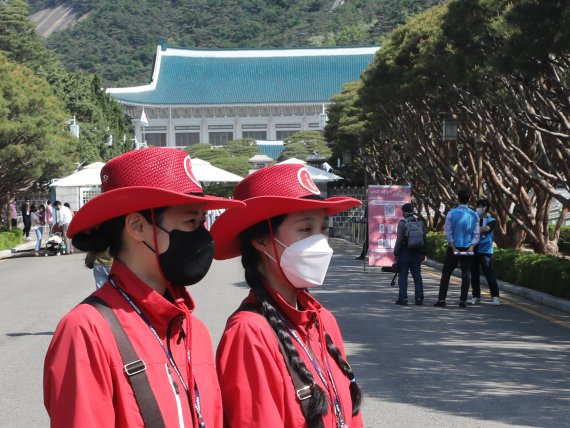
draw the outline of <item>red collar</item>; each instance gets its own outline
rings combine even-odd
[[[144,282],[119,260],[115,259],[112,266],[110,276],[115,282],[117,286],[127,293],[139,308],[148,318],[154,328],[161,334],[165,334],[168,325],[173,318],[185,313],[162,295],[155,291]],[[186,289],[182,287],[174,287],[179,294],[173,298],[183,298],[185,304],[191,313],[194,310],[195,304],[192,298]],[[112,286],[108,285],[101,289],[102,291],[106,289],[110,292],[116,293]]]
[[[300,290],[298,294],[298,304],[305,310],[299,310],[293,307],[275,290],[266,283],[264,283],[264,287],[267,292],[279,310],[287,320],[291,322],[293,327],[299,331],[304,332],[309,324],[314,321],[314,318],[320,313],[322,306],[316,299],[305,290]],[[253,303],[258,302],[251,290],[249,296],[245,299],[244,303]]]

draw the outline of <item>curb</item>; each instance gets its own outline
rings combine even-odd
[[[37,242],[33,240],[31,241],[25,242],[14,247],[15,248],[0,251],[0,259],[3,259],[10,258],[17,254],[18,252],[25,251],[33,250],[35,247],[36,243]]]
[[[570,314],[570,301],[560,298],[535,290],[513,284],[497,279],[499,289],[525,298],[533,301],[556,309]],[[424,263],[428,266],[442,271],[443,264],[428,258]],[[453,273],[454,276],[461,278],[461,270],[456,268]],[[480,283],[488,286],[486,278],[482,274]]]

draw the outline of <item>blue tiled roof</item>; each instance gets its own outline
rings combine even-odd
[[[328,102],[332,96],[340,92],[342,85],[347,82],[356,80],[372,61],[377,47],[367,48],[326,48],[259,50],[208,50],[158,49],[153,76],[153,83],[144,87],[109,89],[109,93],[121,102],[146,105],[211,105]]]
[[[279,145],[273,144],[269,145],[265,145],[257,143],[258,149],[258,153],[264,155],[268,156],[277,161],[284,149],[284,145],[283,144]]]

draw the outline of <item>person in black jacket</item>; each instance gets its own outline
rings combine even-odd
[[[27,197],[24,204],[22,204],[21,209],[22,217],[24,226],[23,231],[24,234],[27,241],[31,240],[30,236],[29,236],[31,228],[31,212],[30,201]]]
[[[407,292],[408,286],[408,273],[411,271],[414,283],[415,291],[415,305],[422,305],[424,297],[423,288],[423,282],[421,274],[421,263],[426,259],[426,238],[427,228],[426,223],[413,214],[413,204],[407,203],[402,206],[403,219],[399,223],[397,229],[397,237],[394,250],[394,254],[399,267],[398,272],[399,276],[398,280],[399,290],[398,298],[395,303],[399,305],[408,305],[408,299]],[[418,222],[421,226],[421,230],[423,233],[423,244],[416,248],[416,245],[409,245],[408,238],[406,235],[406,226],[407,222]]]

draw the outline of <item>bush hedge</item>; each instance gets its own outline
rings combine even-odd
[[[23,241],[23,234],[21,229],[16,228],[10,231],[4,230],[0,231],[0,250],[3,250],[12,248],[19,244]]]
[[[493,260],[494,271],[498,279],[570,300],[570,260],[566,258],[539,254],[533,252],[503,249],[495,249]],[[428,257],[443,263],[447,243],[445,236],[437,233],[428,233],[427,246]]]

